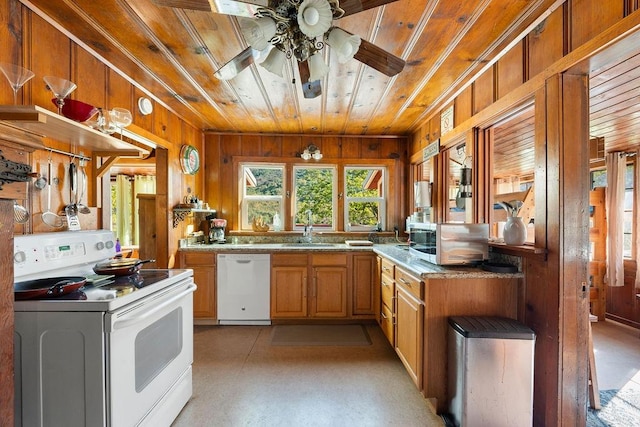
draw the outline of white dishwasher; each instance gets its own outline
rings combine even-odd
[[[270,254],[217,254],[217,310],[219,323],[229,325],[271,325],[270,316]]]

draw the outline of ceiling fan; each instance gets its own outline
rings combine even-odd
[[[319,52],[327,45],[337,54],[338,62],[343,63],[353,58],[391,77],[399,73],[404,67],[406,61],[353,34],[333,25],[333,20],[393,2],[398,0],[189,0],[152,0],[155,4],[162,6],[204,11],[237,16],[243,34],[249,46],[216,71],[214,75],[221,80],[230,80],[255,61],[254,51],[269,52],[260,65],[271,72],[282,77],[285,64],[293,57],[298,64],[302,87],[305,98],[315,98],[321,94],[320,80],[326,75],[329,69]]]

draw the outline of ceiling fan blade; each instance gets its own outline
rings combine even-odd
[[[268,7],[268,0],[245,0],[241,1],[229,0],[152,0],[152,2],[160,6],[212,12],[222,14],[248,17],[253,18],[259,7]]]
[[[366,10],[384,5],[390,3],[397,1],[398,0],[341,0],[340,3],[340,8],[346,12],[343,16],[347,16],[353,14]]]
[[[390,77],[394,76],[402,71],[406,62],[400,58],[365,40],[361,40],[361,43],[359,49],[354,56],[355,59],[373,68]]]
[[[302,90],[305,98],[311,99],[320,96],[322,92],[321,89],[321,80],[309,81],[310,75],[309,67],[307,61],[302,62],[298,61],[298,65],[301,83]]]
[[[250,65],[254,63],[254,59],[253,50],[251,47],[248,47],[229,61],[214,73],[215,77],[221,80],[229,80],[237,76],[239,73]]]

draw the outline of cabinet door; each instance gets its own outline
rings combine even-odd
[[[178,257],[180,268],[191,268],[194,272],[194,281],[197,287],[193,297],[193,301],[194,319],[216,319],[216,278],[215,253],[193,252],[194,253],[185,252],[181,252]]]
[[[423,344],[423,317],[424,305],[396,282],[396,327],[395,331],[396,351],[412,379],[419,389],[422,389]]]
[[[306,317],[308,312],[307,307],[307,267],[294,266],[292,267],[272,267],[271,274],[271,319],[280,318]]]
[[[311,311],[310,313],[312,317],[331,317],[335,318],[342,317],[347,317],[347,267],[313,267],[313,282],[311,286]]]
[[[377,312],[375,301],[377,277],[376,270],[377,265],[375,254],[354,254],[352,265],[352,315],[356,316],[361,315],[365,315],[374,316]]]
[[[216,297],[215,293],[216,285],[216,272],[215,267],[192,267],[194,272],[194,281],[197,286],[193,299],[193,304],[194,318],[199,319],[216,319]]]

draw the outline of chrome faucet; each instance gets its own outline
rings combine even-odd
[[[312,212],[311,210],[307,210],[307,224],[306,224],[304,229],[303,238],[304,242],[309,243],[313,242],[312,241],[313,226],[312,225]]]

